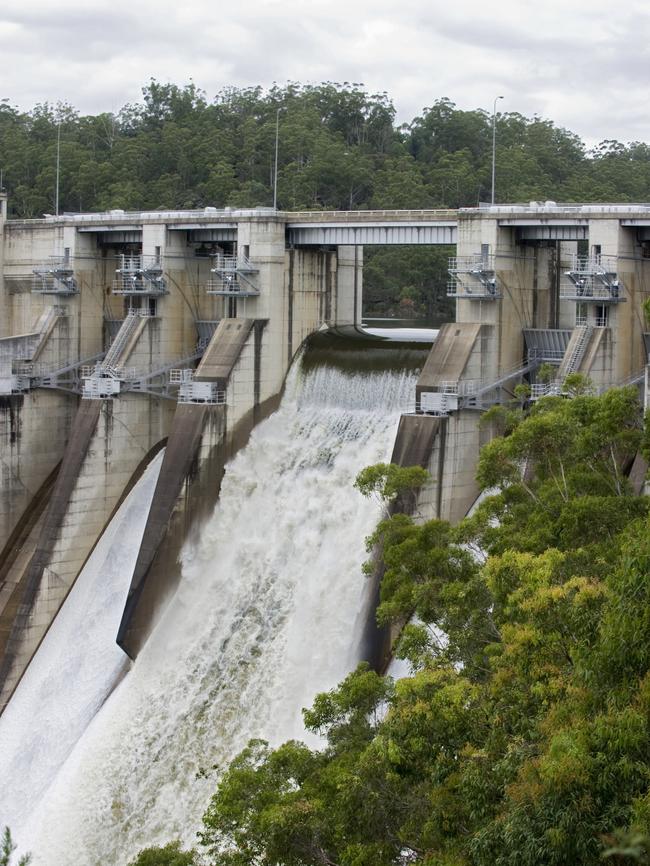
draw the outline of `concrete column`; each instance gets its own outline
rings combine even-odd
[[[642,256],[642,249],[637,240],[635,228],[621,226],[619,219],[591,219],[589,225],[590,254],[597,254],[598,248],[603,257],[613,263],[622,282],[621,295],[624,301],[608,304],[607,350],[612,354],[609,362],[614,383],[622,381],[641,370],[647,358],[643,337],[646,327],[643,305],[644,300],[650,296],[650,261]]]
[[[260,396],[262,401],[276,394],[281,390],[288,366],[289,357],[292,353],[294,321],[293,298],[293,288],[288,277],[288,257],[285,252],[285,222],[274,215],[267,218],[253,218],[244,215],[238,222],[238,251],[242,256],[246,254],[258,270],[255,278],[260,290],[259,297],[245,298],[237,301],[237,316],[267,321],[262,338],[263,359],[261,365]]]
[[[5,236],[5,227],[7,211],[7,194],[2,190],[0,190],[0,337],[10,336],[6,329],[8,321],[8,306],[4,283],[4,258]]]
[[[363,246],[338,246],[337,252],[336,289],[332,325],[356,325],[361,323],[363,291]]]

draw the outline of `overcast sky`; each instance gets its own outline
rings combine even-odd
[[[150,78],[182,84],[192,80],[212,97],[223,86],[302,82],[361,82],[374,91],[386,91],[394,101],[400,121],[409,121],[439,97],[447,97],[463,108],[492,110],[494,97],[504,95],[500,110],[547,117],[581,135],[590,145],[607,138],[650,141],[650,0],[534,0],[291,0],[177,0],[0,0],[0,97],[25,110],[43,101],[67,101],[83,113],[118,110],[124,103],[139,99],[141,88]]]

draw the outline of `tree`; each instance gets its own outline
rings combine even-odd
[[[9,827],[5,826],[0,843],[0,866],[11,866],[11,855],[17,849],[13,841]],[[19,860],[17,866],[27,866],[31,861],[31,855],[25,854]]]
[[[399,501],[403,504],[408,503],[413,504],[415,494],[429,479],[428,471],[419,466],[410,466],[404,467],[394,464],[379,463],[365,468],[357,476],[354,483],[354,487],[367,497],[373,497],[386,504],[394,504]]]
[[[129,866],[196,866],[197,862],[195,851],[182,851],[180,842],[176,841],[168,844],[161,848],[155,847],[142,850],[134,860],[130,861]]]

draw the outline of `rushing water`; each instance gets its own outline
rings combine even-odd
[[[378,371],[355,374],[331,366],[295,367],[291,372],[280,409],[255,430],[247,447],[227,466],[218,506],[203,527],[198,545],[184,550],[180,588],[133,666],[97,712],[93,714],[120,674],[122,661],[112,645],[130,573],[104,554],[104,570],[93,578],[82,577],[64,610],[68,631],[58,655],[44,645],[0,723],[1,822],[10,820],[21,847],[34,851],[34,866],[88,866],[125,863],[142,847],[178,837],[191,845],[219,771],[251,737],[261,736],[275,744],[290,737],[306,738],[300,713],[318,691],[334,686],[356,663],[366,594],[360,566],[365,557],[364,541],[377,519],[377,506],[353,490],[353,479],[362,466],[389,458],[399,415],[412,399],[415,380],[412,370]],[[110,528],[121,555],[135,557],[140,532],[129,511],[124,523],[132,537]],[[65,690],[69,679],[77,680],[80,665],[94,701]],[[154,468],[131,494],[143,513]],[[76,732],[50,763],[50,748],[70,725]]]
[[[153,460],[100,539],[0,720],[0,826],[9,825],[20,842],[24,824],[38,812],[50,786],[86,728],[127,668],[128,660],[115,643],[115,635],[162,460],[162,453]]]

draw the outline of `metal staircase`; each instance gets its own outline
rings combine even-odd
[[[134,368],[127,369],[122,367],[108,365],[105,361],[82,370],[83,384],[83,396],[87,399],[108,399],[127,392],[143,394],[177,400],[178,390],[184,383],[191,382],[193,370],[178,369],[182,366],[192,364],[202,357],[205,347],[199,343],[191,355],[166,363],[152,371],[139,371]],[[212,399],[203,399],[190,402],[225,402],[225,397]]]
[[[0,368],[4,368],[3,372],[1,393],[22,393],[38,386],[35,380],[45,372],[49,372],[43,365],[38,363],[38,357],[42,352],[59,318],[67,314],[65,307],[58,305],[53,305],[43,312],[36,325],[36,332],[23,338],[9,339],[8,343],[13,345],[10,351],[11,355],[0,360]]]
[[[569,375],[577,371],[582,361],[593,332],[593,326],[589,324],[577,325],[573,333],[577,336],[571,348],[571,343],[567,349],[568,354],[562,361],[558,373],[558,379],[561,383]]]
[[[128,313],[121,326],[114,340],[110,346],[104,360],[103,365],[110,368],[118,367],[123,353],[125,349],[137,330],[143,318],[147,318],[151,316],[148,310],[137,310],[131,309]]]

